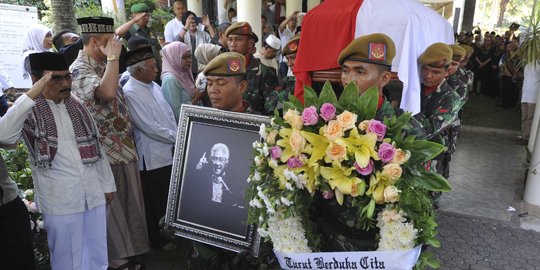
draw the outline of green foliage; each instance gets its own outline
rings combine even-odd
[[[322,104],[327,103],[335,104],[339,102],[338,101],[334,91],[330,82],[326,81],[324,85],[320,94],[318,101],[318,106],[322,106]]]
[[[533,15],[529,16],[525,21],[525,23],[528,27],[528,29],[522,33],[522,43],[519,49],[519,53],[521,56],[521,60],[519,66],[531,65],[536,66],[540,60],[540,8]]]
[[[30,168],[28,160],[28,153],[24,145],[22,143],[17,145],[14,149],[10,150],[6,150],[0,149],[0,153],[5,160],[8,171],[10,178],[16,182],[21,190],[33,189],[33,184],[31,175],[32,171]]]

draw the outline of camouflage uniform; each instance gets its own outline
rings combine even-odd
[[[456,118],[461,107],[461,100],[459,96],[451,86],[450,86],[445,79],[432,93],[425,93],[423,85],[422,87],[421,112],[414,116],[422,125],[427,135],[426,138],[430,140],[444,145],[450,149],[449,128]],[[432,161],[431,168],[435,170],[446,178],[449,176],[449,161],[447,162],[444,160],[449,157],[442,154],[437,157]]]
[[[273,92],[277,89],[278,79],[276,74],[276,70],[261,63],[260,60],[252,56],[251,55],[247,67],[247,75],[248,87],[244,94],[243,98],[248,101],[254,113],[266,115],[274,114],[272,110],[267,110],[265,107],[266,100],[270,98]]]
[[[286,76],[282,81],[282,89],[273,91],[271,95],[267,99],[265,103],[265,110],[272,113],[275,109],[279,110],[283,108],[283,103],[289,100],[288,99],[289,95],[294,94],[294,91],[296,80],[295,76]]]

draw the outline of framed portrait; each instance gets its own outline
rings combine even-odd
[[[180,112],[166,216],[166,227],[176,235],[236,252],[251,251],[255,257],[259,252],[260,238],[254,225],[248,224],[249,205],[243,195],[248,187],[249,168],[253,162],[254,156],[252,145],[254,141],[261,141],[259,130],[260,124],[270,124],[270,118],[263,116],[225,111],[200,106],[182,105]]]

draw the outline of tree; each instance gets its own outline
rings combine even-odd
[[[505,13],[507,8],[507,6],[510,1],[511,0],[500,0],[499,7],[499,11],[498,18],[496,26],[498,27],[502,27],[503,22]]]
[[[63,30],[67,30],[76,32],[77,28],[74,7],[74,0],[50,0],[51,3],[52,19],[54,26],[54,32],[62,31]]]

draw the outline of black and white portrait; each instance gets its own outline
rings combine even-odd
[[[177,235],[238,252],[249,250],[254,254],[258,253],[260,238],[254,225],[248,223],[249,205],[245,198],[246,190],[249,186],[247,181],[254,158],[253,141],[260,141],[259,127],[262,123],[269,124],[270,119],[263,116],[221,111],[197,106],[182,106],[180,117],[177,143],[173,165],[173,171],[166,220],[166,226]]]

